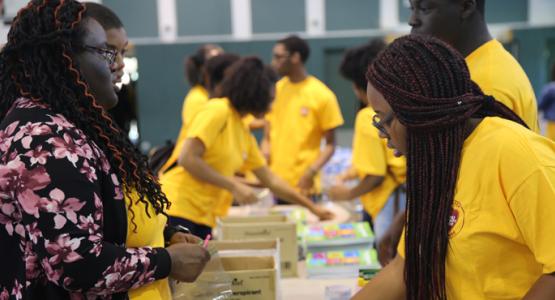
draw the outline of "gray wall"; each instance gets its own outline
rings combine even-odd
[[[138,45],[136,51],[139,62],[140,79],[138,85],[140,128],[143,139],[154,145],[176,137],[180,123],[179,117],[182,101],[189,88],[184,80],[183,61],[184,57],[193,53],[200,44],[157,44],[155,45]],[[352,127],[357,106],[357,101],[352,93],[349,83],[339,75],[337,71],[344,49],[367,41],[369,37],[309,39],[312,51],[308,64],[309,71],[321,79],[333,89],[338,96],[343,113],[346,119],[345,130]],[[509,49],[520,62],[528,75],[537,94],[548,78],[549,65],[555,61],[555,27],[518,30],[514,30],[514,41],[508,45]],[[219,35],[231,35],[230,0],[176,0],[178,36],[184,37]],[[300,32],[306,31],[305,8],[305,0],[252,0],[252,28],[254,34]],[[377,29],[379,24],[379,0],[325,0],[325,30],[329,32],[340,30]],[[104,4],[111,8],[121,17],[131,38],[158,37],[158,26],[156,0],[103,0]],[[486,19],[491,23],[523,22],[528,21],[528,0],[486,0]],[[243,55],[254,54],[261,56],[265,61],[269,62],[273,41],[246,41],[221,43],[226,50]],[[409,13],[408,0],[399,0],[399,17],[401,24],[406,23]]]
[[[230,2],[228,1],[216,0],[178,0],[176,3],[176,7],[178,18],[178,36],[219,35],[231,34],[231,27]]]
[[[125,26],[128,34],[130,38],[141,37],[158,37],[157,1],[153,0],[103,0],[103,4],[109,7],[116,12]]]
[[[526,22],[528,19],[528,0],[486,0],[486,19],[488,23],[499,23],[522,22]],[[410,14],[409,4],[409,0],[399,0],[399,18],[401,22],[407,22]]]

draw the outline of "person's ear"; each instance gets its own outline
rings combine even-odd
[[[302,62],[301,56],[299,52],[295,52],[291,54],[291,62],[295,64],[301,64]]]
[[[471,16],[477,12],[478,8],[476,1],[477,0],[463,0],[462,3],[462,7],[461,18],[463,19],[467,19]]]

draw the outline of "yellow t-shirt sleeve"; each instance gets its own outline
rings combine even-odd
[[[405,259],[406,256],[405,251],[405,229],[407,228],[403,228],[403,229],[397,248],[398,255],[404,259]]]
[[[224,128],[228,117],[229,109],[222,105],[206,105],[187,125],[187,138],[196,138],[200,139],[206,148],[211,148],[216,139]]]
[[[256,141],[255,137],[251,134],[249,138],[249,143],[247,156],[243,166],[242,170],[250,171],[255,170],[262,167],[266,165],[265,159],[260,150]]]
[[[555,219],[553,215],[555,208],[555,167],[546,167],[532,173],[520,186],[516,191],[509,199],[509,204],[526,244],[535,256],[537,262],[543,266],[543,273],[548,274],[555,272],[555,241],[552,228],[555,228]]]
[[[318,112],[318,120],[322,131],[325,131],[333,129],[342,125],[344,122],[339,105],[337,99],[334,94],[330,92],[330,94],[323,96],[323,102]]]
[[[185,123],[186,115],[186,99],[185,97],[182,104],[181,115],[182,127]]]
[[[353,155],[353,165],[360,177],[361,176],[371,175],[380,176],[385,176],[387,172],[386,157],[386,150],[384,146],[384,140],[379,137],[377,129],[373,128],[370,122],[364,125],[356,132],[357,138],[356,148]]]

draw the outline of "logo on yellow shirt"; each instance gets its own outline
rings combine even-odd
[[[301,116],[305,117],[308,116],[309,112],[309,108],[305,106],[303,106],[302,108],[301,106],[300,112]]]
[[[452,211],[451,215],[449,219],[449,225],[450,229],[449,233],[449,237],[452,238],[458,234],[462,229],[464,225],[464,217],[465,215],[464,210],[460,202],[455,200],[454,199]]]

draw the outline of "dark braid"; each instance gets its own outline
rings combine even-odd
[[[0,118],[4,118],[14,101],[20,97],[26,97],[46,103],[54,112],[62,114],[84,132],[86,136],[101,148],[119,179],[127,196],[134,190],[138,192],[140,202],[145,203],[147,215],[150,204],[159,215],[169,206],[169,202],[161,190],[158,182],[148,168],[146,158],[133,146],[125,135],[114,123],[103,107],[99,105],[79,71],[79,65],[74,58],[81,50],[82,38],[86,34],[83,25],[88,17],[83,5],[73,0],[33,0],[18,13],[8,35],[8,41],[0,55],[0,93],[2,101],[0,105]],[[134,225],[134,214],[130,202],[128,210],[132,215],[132,221]]]
[[[447,300],[445,284],[445,265],[449,236],[449,218],[452,212],[452,206],[459,169],[463,144],[471,129],[469,119],[496,116],[512,120],[526,126],[520,118],[504,105],[489,96],[485,96],[477,85],[471,79],[463,57],[451,47],[435,38],[412,35],[397,39],[385,50],[379,56],[369,68],[367,74],[368,82],[379,91],[390,105],[396,117],[407,129],[407,186],[406,247],[405,280],[408,300]]]

